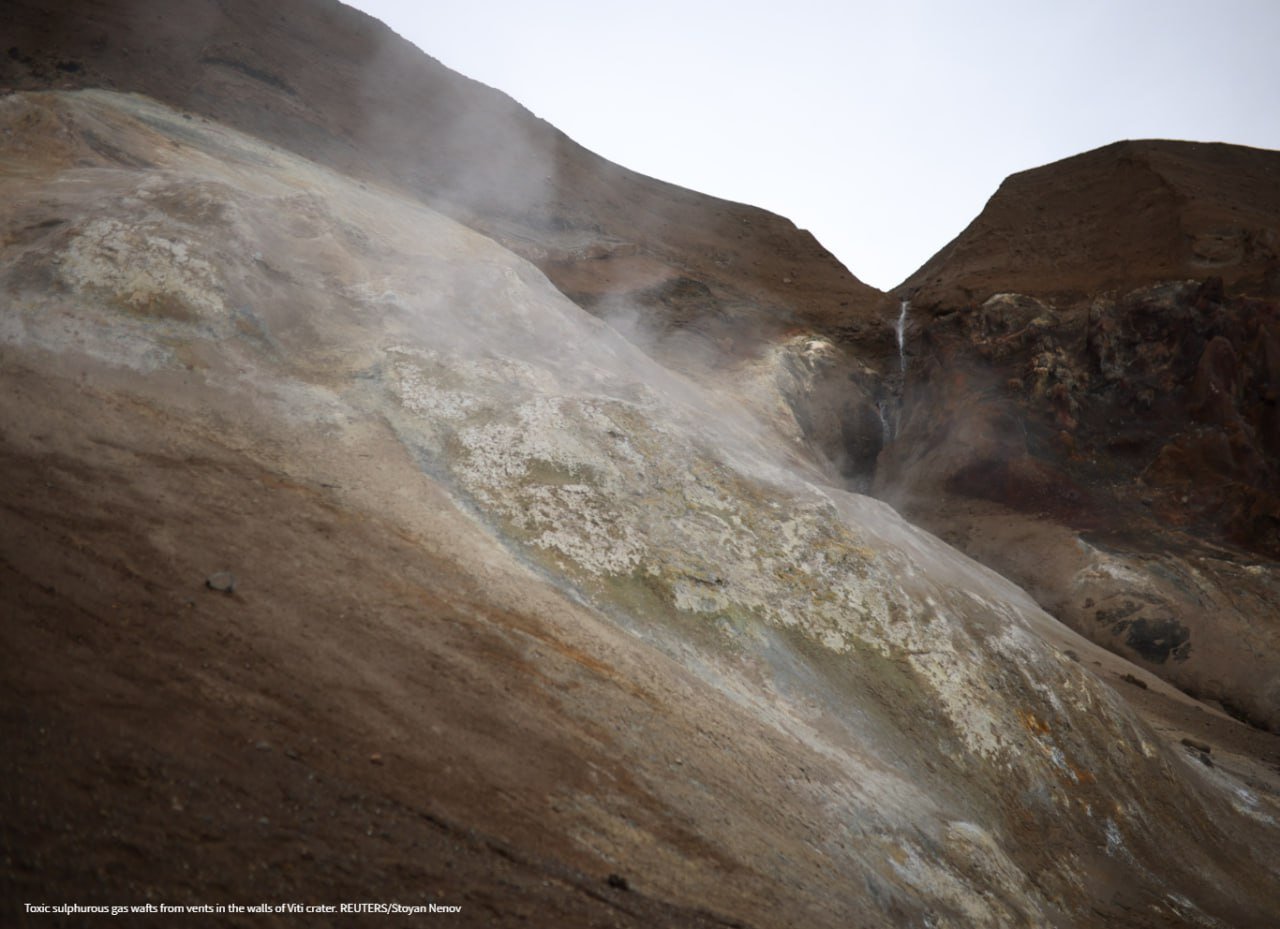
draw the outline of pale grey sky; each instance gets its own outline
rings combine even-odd
[[[594,152],[636,171],[700,191],[772,210],[808,229],[860,279],[886,290],[896,285],[963,229],[1007,175],[1124,138],[1171,138],[1230,142],[1280,150],[1280,0],[970,0],[898,0],[894,2],[663,0],[623,3],[606,0],[358,0],[354,3],[454,70],[505,92]]]

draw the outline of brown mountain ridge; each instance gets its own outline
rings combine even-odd
[[[1142,140],[1119,142],[1006,178],[978,217],[958,236],[895,289],[921,307],[981,303],[997,292],[1014,292],[1039,297],[1076,298],[1108,290],[1125,291],[1160,281],[1218,277],[1230,288],[1276,295],[1280,284],[1280,153],[1217,143]]]

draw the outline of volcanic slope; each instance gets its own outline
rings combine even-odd
[[[2,465],[3,676],[4,894],[10,923],[44,925],[20,901],[103,903],[390,900],[461,905],[460,924],[841,926],[1271,926],[1280,888],[1275,774],[1231,753],[1190,750],[1153,728],[1093,672],[1120,665],[1048,617],[1022,591],[871,500],[831,488],[805,456],[781,452],[773,423],[661,366],[561,295],[536,268],[488,239],[388,189],[354,180],[261,141],[140,97],[90,91],[0,97]],[[1196,712],[1157,680],[1142,693],[1169,714]]]
[[[160,0],[14,0],[5,7],[6,48],[0,56],[0,87],[31,89],[92,87],[139,92],[201,117],[242,130],[356,178],[380,183],[476,229],[538,266],[562,292],[665,363],[710,386],[751,394],[751,404],[789,433],[789,440],[825,463],[832,479],[863,487],[884,440],[883,412],[889,392],[874,354],[887,358],[894,350],[887,297],[854,277],[810,235],[782,217],[643,177],[593,155],[505,95],[444,67],[373,19],[331,0],[294,0],[268,5],[241,0],[193,0],[178,11]]]
[[[799,326],[862,327],[873,318],[884,294],[858,281],[808,233],[767,211],[716,199],[639,175],[590,153],[507,96],[447,69],[367,15],[331,0],[286,0],[269,4],[240,0],[190,0],[179,9],[163,0],[10,0],[5,7],[5,53],[0,52],[0,86],[24,89],[94,87],[134,91],[252,134],[355,177],[386,183],[495,239],[540,267],[563,292],[599,315],[629,314],[654,343],[692,341],[705,353],[734,357],[753,352],[761,337]]]

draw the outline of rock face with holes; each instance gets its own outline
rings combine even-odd
[[[0,560],[11,620],[4,625],[6,780],[7,899],[208,899],[390,899],[457,904],[472,923],[593,925],[605,916],[625,925],[1264,926],[1280,893],[1275,775],[1223,749],[1206,765],[1102,681],[1127,666],[1064,629],[1017,587],[875,501],[834,486],[827,454],[811,454],[786,395],[828,377],[839,356],[820,338],[784,338],[757,351],[733,389],[713,390],[662,364],[565,297],[540,270],[496,242],[415,201],[143,97],[87,91],[2,97],[0,316],[5,532]],[[1096,604],[1156,648],[1177,637],[1139,595]],[[1013,298],[997,308],[1052,332],[1051,311]],[[1152,678],[1143,698],[1188,713],[1186,700]],[[206,591],[205,578],[234,571],[234,589]],[[908,403],[901,435],[917,428]]]

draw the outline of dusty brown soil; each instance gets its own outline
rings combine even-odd
[[[464,906],[456,925],[652,926],[787,925],[790,894],[742,864],[741,851],[675,817],[654,789],[653,766],[711,786],[722,799],[769,788],[778,766],[823,777],[818,758],[768,759],[744,726],[694,688],[672,687],[681,675],[600,627],[575,629],[573,616],[547,617],[539,581],[526,582],[527,612],[502,606],[507,580],[477,577],[471,543],[447,500],[428,497],[419,505],[436,522],[429,536],[361,510],[355,473],[300,436],[281,437],[289,456],[273,466],[269,443],[249,453],[223,417],[184,422],[115,388],[48,376],[8,364],[3,385],[16,402],[5,406],[0,576],[5,594],[0,691],[3,709],[4,901],[22,903],[439,902]],[[1271,803],[1280,801],[1280,740],[1207,710],[1156,679],[1063,631],[1060,645],[1105,679],[1194,764],[1204,752],[1179,747],[1183,737],[1210,746],[1209,757]],[[607,785],[612,802],[679,854],[682,864],[617,859],[610,866],[575,842],[573,795]],[[1168,923],[1143,915],[1153,900],[1098,873],[1100,925],[1155,927]],[[678,904],[648,888],[672,883],[671,866],[719,875],[720,888],[703,887],[704,902]],[[223,916],[217,925],[368,925],[371,917]],[[413,478],[390,437],[366,446],[383,464],[380,487]],[[91,921],[18,914],[16,925],[87,925]],[[205,580],[225,569],[237,575],[234,593],[211,590]],[[878,926],[885,913],[843,912],[844,925]],[[616,854],[628,844],[600,835],[597,848]],[[814,911],[805,924],[835,924],[833,914]],[[747,823],[770,815],[738,806]],[[296,455],[326,476],[287,464]]]
[[[0,575],[5,595],[3,698],[4,870],[0,898],[16,903],[440,902],[464,906],[455,926],[716,926],[752,924],[751,910],[722,915],[649,897],[645,869],[616,864],[628,889],[612,886],[597,861],[564,843],[563,812],[547,802],[606,770],[641,809],[653,803],[628,777],[625,748],[596,723],[566,720],[572,706],[604,707],[616,725],[660,728],[654,747],[708,745],[693,729],[733,741],[712,714],[630,686],[617,654],[536,618],[498,609],[448,555],[393,527],[358,517],[334,488],[256,465],[188,427],[159,420],[173,438],[160,452],[148,438],[153,423],[129,425],[144,409],[118,409],[88,435],[89,449],[67,444],[65,422],[8,422],[0,475],[5,490]],[[1114,656],[1064,637],[1064,645],[1103,677],[1175,746],[1185,737],[1211,746],[1211,758],[1265,796],[1280,798],[1280,740],[1208,710]],[[5,388],[72,410],[110,400],[22,371]],[[216,918],[217,925],[369,925],[371,917],[254,916]],[[1122,886],[1106,892],[1108,925],[1154,927]],[[660,828],[667,841],[682,841],[691,865],[709,854],[729,874],[734,861],[671,822]],[[188,527],[172,550],[159,551],[135,525],[141,510],[154,523]],[[238,588],[229,596],[204,585],[220,569],[234,569]],[[85,925],[86,920],[17,915],[15,925]],[[777,912],[761,915],[762,925],[787,924]]]
[[[4,594],[2,697],[3,869],[0,888],[9,925],[84,925],[92,919],[21,914],[21,903],[333,903],[366,901],[461,904],[460,926],[718,926],[723,919],[646,896],[644,876],[618,866],[629,887],[610,886],[607,874],[578,871],[558,829],[540,829],[548,795],[573,789],[596,752],[549,733],[562,712],[551,678],[648,716],[643,694],[617,693],[603,661],[550,639],[534,619],[495,611],[465,574],[394,528],[357,518],[323,485],[296,483],[174,423],[167,449],[143,441],[129,409],[102,416],[88,460],[56,421],[5,421],[0,581]],[[218,916],[221,925],[369,925],[371,917],[330,917]],[[4,388],[23,395],[76,390],[10,368]],[[187,527],[171,551],[158,551],[136,519],[142,510],[152,523]],[[238,584],[231,595],[207,588],[206,577],[233,568]],[[525,642],[548,641],[536,666]],[[79,401],[119,404],[88,392]]]

